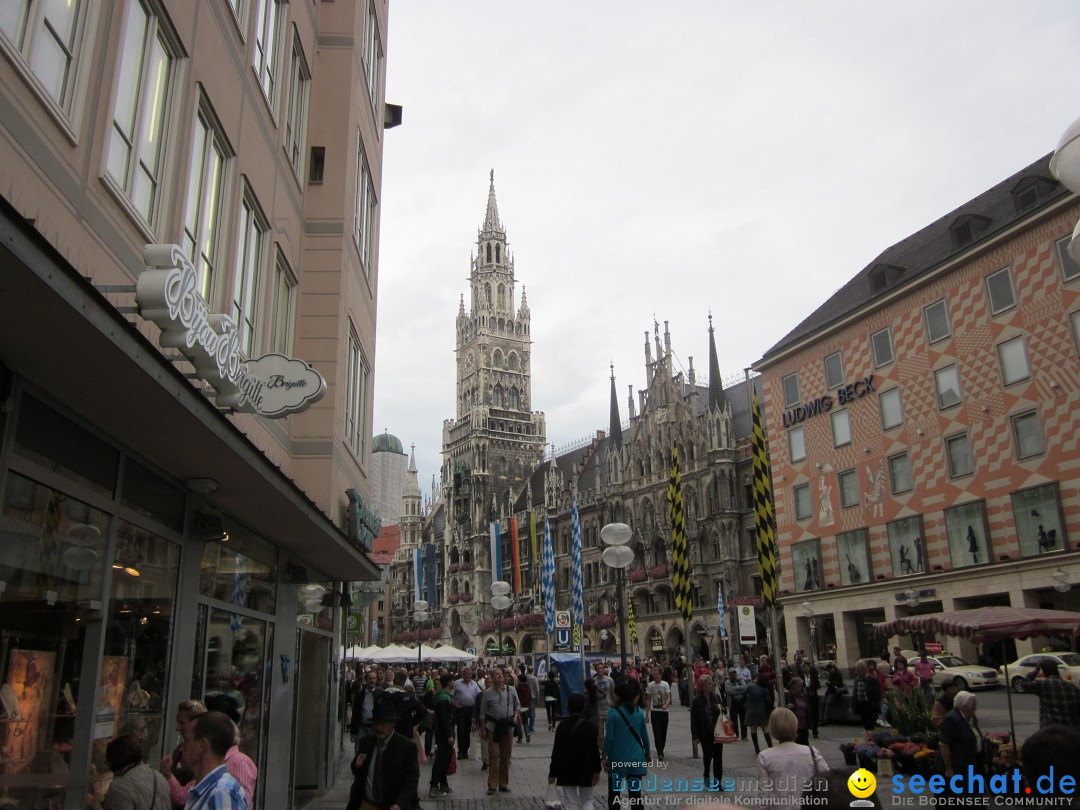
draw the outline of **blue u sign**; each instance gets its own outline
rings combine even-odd
[[[569,628],[556,628],[555,633],[555,643],[557,647],[569,647],[571,642],[571,632]]]

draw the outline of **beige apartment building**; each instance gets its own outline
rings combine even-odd
[[[254,807],[291,807],[329,785],[341,733],[328,671],[337,667],[345,581],[379,578],[367,554],[378,525],[370,503],[371,384],[375,351],[379,206],[384,132],[400,121],[400,109],[384,104],[387,0],[285,3],[272,0],[5,0],[0,6],[0,800],[27,808],[96,808],[111,779],[103,749],[117,735],[134,734],[151,764],[174,749],[174,710],[183,699],[208,697],[236,714],[241,748],[259,767]]]

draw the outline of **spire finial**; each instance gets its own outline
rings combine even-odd
[[[712,321],[711,311],[709,317],[709,409],[724,409],[726,402],[718,362],[718,358]]]
[[[621,447],[623,439],[621,425],[621,420],[618,405],[618,398],[615,379],[613,359],[610,364],[611,374],[610,400],[609,436],[613,446],[617,448]]]
[[[499,217],[494,186],[494,171],[492,168],[489,175],[490,184],[489,187],[489,195],[484,223],[480,233],[491,234],[502,231],[502,227]]]

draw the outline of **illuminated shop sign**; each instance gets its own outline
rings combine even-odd
[[[798,405],[785,412],[782,417],[784,427],[790,427],[818,414],[828,412],[833,407],[834,401],[832,395],[825,395],[809,402]],[[836,404],[846,404],[875,391],[873,374],[861,380],[838,389],[836,393]]]
[[[215,402],[220,407],[255,413],[266,418],[279,418],[304,410],[325,395],[326,383],[320,374],[303,361],[272,353],[249,361],[242,351],[238,324],[231,316],[211,312],[208,304],[198,291],[199,279],[194,266],[178,245],[156,244],[144,247],[144,259],[147,269],[139,276],[136,286],[136,300],[142,317],[157,324],[162,330],[159,341],[161,347],[177,349],[194,365],[197,375],[215,388]]]

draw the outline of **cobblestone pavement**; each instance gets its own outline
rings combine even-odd
[[[542,810],[554,732],[549,732],[542,716],[530,743],[514,744],[510,773],[511,793],[487,797],[486,771],[482,770],[474,739],[472,759],[458,762],[458,772],[448,780],[455,792],[445,799],[431,800],[427,796],[431,764],[421,766],[420,787],[420,805],[425,810]],[[701,760],[692,758],[689,713],[686,707],[672,706],[666,751],[667,760],[653,770],[660,777],[691,780],[701,777]],[[757,779],[756,756],[750,739],[725,747],[723,775],[736,781]],[[843,766],[843,758],[838,745],[862,734],[856,726],[827,726],[820,729],[820,739],[811,741],[832,767]],[[305,810],[344,810],[351,782],[347,756],[342,756],[337,784],[324,794],[305,805]],[[741,796],[753,796],[753,788],[744,784],[744,789],[731,793],[676,793],[670,802],[665,797],[649,803],[654,806],[677,806],[705,801],[709,796],[737,801]],[[607,788],[604,775],[594,791],[596,810],[606,809]]]

